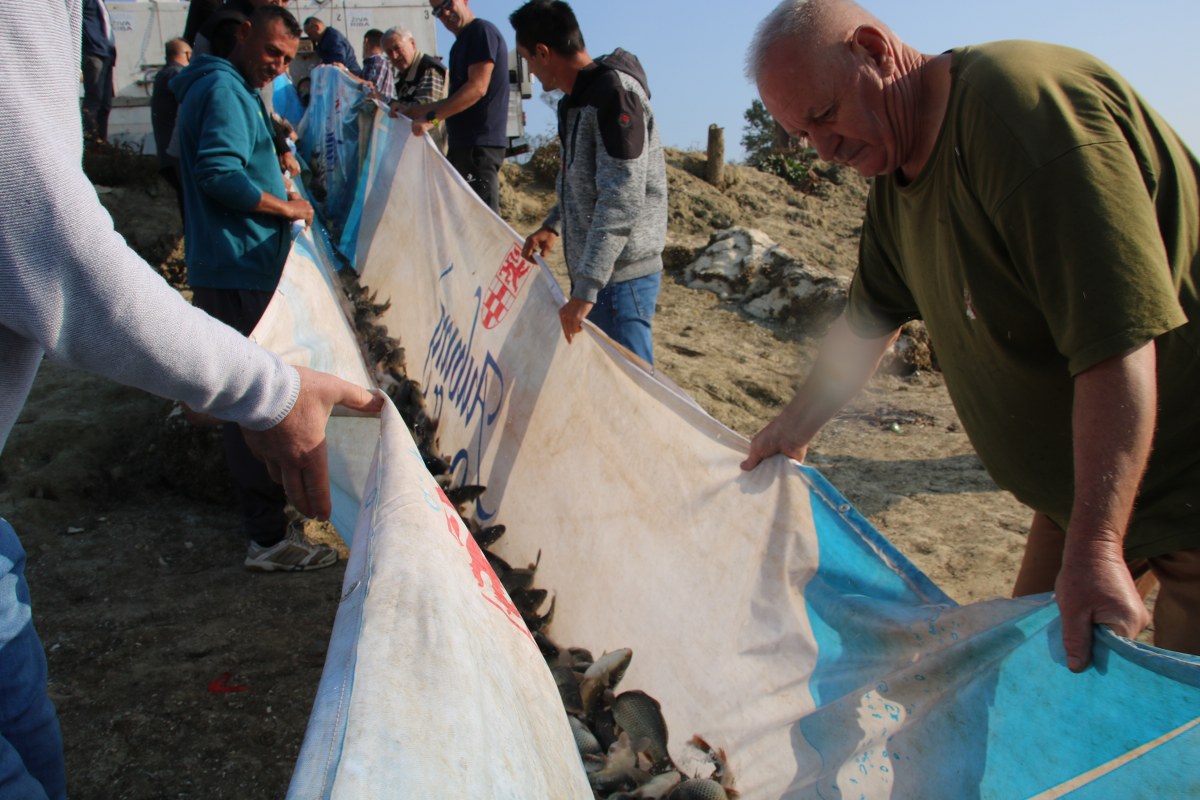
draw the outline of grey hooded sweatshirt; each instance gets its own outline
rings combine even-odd
[[[557,179],[558,202],[542,225],[561,235],[572,286],[570,296],[595,303],[598,291],[611,283],[619,283],[661,271],[667,224],[667,184],[662,147],[649,99],[650,95],[644,70],[635,56],[620,49],[600,58],[580,72],[570,94],[563,97],[558,106],[558,123],[563,165]]]

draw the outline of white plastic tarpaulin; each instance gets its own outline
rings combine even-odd
[[[519,236],[485,207],[427,141],[412,138],[406,121],[379,114],[372,130],[353,133],[368,143],[353,209],[360,280],[393,304],[380,321],[406,346],[409,375],[420,381],[459,481],[489,487],[472,509],[479,521],[508,526],[497,552],[514,565],[540,560],[536,583],[557,595],[553,639],[599,652],[629,646],[635,655],[621,687],[643,689],[662,703],[675,755],[694,733],[727,751],[745,798],[1179,797],[1200,795],[1200,662],[1100,632],[1091,669],[1077,676],[1066,669],[1057,610],[1049,597],[957,606],[877,533],[818,473],[777,457],[743,474],[746,441],[711,418],[671,383],[644,370],[594,329],[567,346],[556,315],[563,296],[549,272],[519,258]],[[327,665],[291,788],[290,797],[590,797],[550,673],[497,582],[423,465],[393,408],[382,421],[335,417],[331,424],[336,522],[352,549]],[[306,233],[292,253],[279,293],[254,336],[292,359],[365,383],[367,373],[339,301],[327,246]]]

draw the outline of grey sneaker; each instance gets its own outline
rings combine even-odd
[[[244,565],[251,571],[259,572],[282,571],[303,571],[321,569],[331,566],[337,562],[339,557],[337,550],[330,546],[311,542],[305,539],[302,521],[293,521],[289,523],[284,539],[273,545],[265,547],[254,542],[250,543]]]

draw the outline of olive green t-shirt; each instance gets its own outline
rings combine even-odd
[[[1021,501],[1067,527],[1073,498],[1072,422],[1073,376],[1102,361],[1155,339],[1158,357],[1159,411],[1154,447],[1125,544],[1128,558],[1200,546],[1200,344],[1198,286],[1200,275],[1200,165],[1165,122],[1113,71],[1084,52],[1031,42],[1001,42],[952,51],[952,87],[944,122],[929,162],[916,179],[906,186],[894,175],[874,180],[847,314],[852,327],[862,335],[877,336],[911,319],[924,319],[961,421],[993,479]]]

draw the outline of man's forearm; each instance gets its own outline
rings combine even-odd
[[[1121,547],[1139,486],[1147,465],[1151,448],[1157,403],[1155,345],[1151,342],[1130,353],[1103,361],[1075,377],[1073,414],[1074,500],[1068,532],[1068,548],[1079,545]]]
[[[422,106],[423,112],[422,116],[427,116],[431,111],[438,119],[445,119],[466,110],[474,105],[485,95],[485,87],[476,87],[469,83],[461,87],[457,92],[443,100]]]
[[[268,192],[263,191],[258,202],[253,210],[256,213],[261,213],[279,216],[287,216],[285,200],[275,196]]]
[[[866,383],[874,373],[883,355],[899,335],[899,328],[881,337],[865,339],[855,335],[843,316],[835,322],[822,344],[816,363],[805,382],[785,409],[751,440],[748,456],[741,464],[743,470],[752,469],[762,460],[779,452],[802,462],[813,438]]]
[[[899,337],[900,328],[876,338],[863,338],[853,332],[843,315],[832,324],[822,344],[813,367],[799,391],[815,405],[828,405],[832,407],[829,417],[833,416],[861,390],[874,374],[882,357]]]
[[[253,212],[271,215],[294,221],[301,221],[306,225],[310,225],[313,219],[314,211],[310,203],[296,195],[285,200],[263,191]]]
[[[443,100],[428,104],[423,107],[426,115],[431,111],[441,120],[462,112],[473,106],[486,95],[490,83],[494,65],[490,62],[480,62],[469,67],[467,81],[455,92]]]
[[[805,427],[814,435],[846,406],[862,389],[874,374],[881,359],[899,335],[899,329],[879,338],[864,339],[854,334],[843,316],[835,322],[824,341],[812,368],[793,401],[805,407]]]
[[[1072,427],[1074,470],[1074,498],[1064,546],[1062,565],[1054,585],[1063,624],[1063,641],[1069,668],[1078,672],[1090,662],[1093,625],[1107,625],[1120,635],[1132,638],[1148,623],[1149,616],[1123,558],[1123,543],[1139,486],[1146,468],[1151,448],[1157,400],[1155,344],[1151,342],[1127,354],[1104,361],[1075,376]]]

